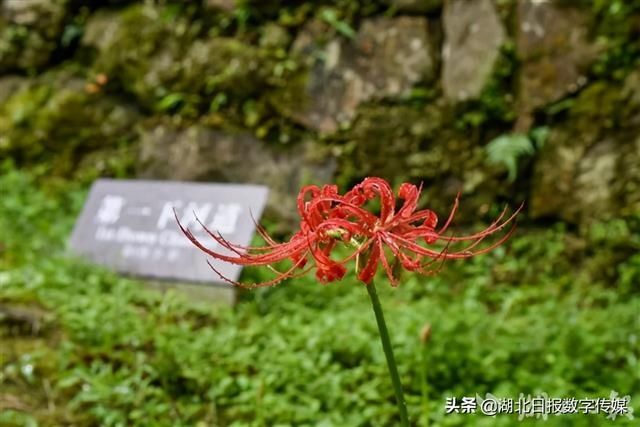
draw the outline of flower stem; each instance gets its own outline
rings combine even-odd
[[[422,353],[421,373],[422,379],[421,383],[422,407],[422,413],[424,417],[424,427],[429,427],[429,403],[428,390],[427,367],[428,357],[427,350],[427,346],[423,344],[421,351]]]
[[[366,287],[372,303],[383,348],[386,358],[389,372],[392,382],[400,415],[402,427],[408,427],[409,423],[406,405],[403,395],[402,387],[390,340],[381,305],[373,281],[364,287]]]

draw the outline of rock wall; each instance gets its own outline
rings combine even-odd
[[[527,201],[532,219],[559,219],[580,225],[601,219],[640,215],[640,1],[433,0],[289,1],[218,0],[145,2],[104,0],[90,3],[70,0],[1,0],[0,5],[0,155],[24,167],[37,167],[44,180],[54,177],[91,180],[98,176],[137,176],[174,179],[260,182],[272,186],[271,212],[280,217],[291,218],[294,194],[302,184],[334,181],[346,186],[368,175],[379,175],[398,183],[404,180],[423,181],[430,205],[444,213],[458,190],[464,194],[462,220],[492,213],[497,203]]]

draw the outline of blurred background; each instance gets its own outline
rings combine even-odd
[[[220,0],[180,1],[74,0],[0,0],[0,425],[212,426],[384,426],[397,424],[392,392],[365,292],[353,277],[326,287],[304,277],[271,289],[243,293],[235,309],[191,301],[178,293],[153,294],[139,282],[68,257],[64,245],[92,182],[99,177],[165,179],[266,184],[272,191],[264,223],[273,234],[285,239],[296,226],[295,196],[303,184],[337,183],[343,191],[366,176],[381,176],[396,185],[406,181],[425,184],[422,204],[446,218],[457,191],[463,194],[455,226],[462,231],[486,224],[506,205],[526,204],[516,235],[503,247],[483,257],[447,264],[440,275],[426,278],[407,275],[397,290],[379,282],[414,425],[537,425],[541,420],[510,415],[444,414],[445,397],[493,394],[502,397],[547,393],[551,397],[609,397],[612,391],[628,396],[640,417],[640,0],[330,0],[322,1]],[[548,418],[549,426],[634,425],[631,419],[579,414]],[[268,278],[268,272],[245,271],[244,280]],[[427,324],[433,332],[425,341],[419,333]]]

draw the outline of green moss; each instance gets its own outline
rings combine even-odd
[[[570,98],[553,105],[546,112],[552,115],[565,111],[567,114],[558,118],[565,119],[564,124],[568,129],[570,140],[562,143],[572,145],[584,145],[597,138],[607,132],[618,128],[624,123],[628,121],[629,116],[639,108],[626,101],[620,85],[611,83],[604,80],[599,80],[588,86],[574,98]],[[582,135],[577,139],[575,135]]]
[[[598,81],[588,86],[568,104],[566,113],[556,118],[559,122],[551,131],[549,141],[542,149],[537,159],[531,198],[531,205],[534,216],[557,216],[574,223],[584,224],[617,216],[631,215],[640,211],[640,169],[636,165],[640,164],[640,141],[638,137],[638,118],[640,114],[640,104],[637,100],[637,74],[630,75],[624,85],[614,82]]]
[[[218,108],[230,105],[238,107],[249,97],[255,96],[269,87],[273,79],[279,78],[276,68],[278,63],[275,52],[270,48],[262,49],[231,37],[201,37],[203,32],[199,21],[185,13],[178,14],[170,19],[162,19],[168,12],[167,8],[146,5],[142,6],[137,5],[129,8],[119,17],[120,21],[114,37],[99,53],[93,69],[97,73],[106,73],[112,80],[111,90],[123,90],[133,94],[142,105],[151,110],[163,112],[179,112],[188,116],[196,116],[207,111],[214,100],[224,96],[226,102],[216,104]]]
[[[339,153],[339,163],[337,183],[345,189],[366,176],[380,176],[397,185],[402,182],[423,182],[425,198],[432,209],[441,214],[448,212],[458,190],[469,195],[458,217],[460,223],[475,218],[479,214],[490,214],[490,207],[497,198],[505,195],[511,186],[500,185],[498,179],[502,173],[496,168],[486,168],[485,154],[476,137],[454,129],[455,115],[444,105],[435,103],[424,107],[405,105],[367,105],[360,107],[358,117],[350,129],[344,131],[332,141],[335,151]]]
[[[270,92],[266,98],[270,105],[280,114],[286,117],[291,117],[293,113],[303,108],[308,102],[307,88],[309,76],[309,70],[303,69],[291,76],[287,84],[282,87]]]
[[[428,113],[431,117],[427,116],[423,110],[404,106],[389,106],[367,105],[359,108],[359,115],[351,127],[339,137],[340,142],[338,146],[341,156],[339,183],[345,187],[365,176],[372,175],[380,176],[395,181],[400,181],[408,179],[411,172],[406,158],[419,149],[423,137],[433,133],[441,125],[441,118],[437,109],[429,109]]]
[[[48,63],[52,54],[56,48],[63,31],[67,8],[68,0],[54,0],[52,1],[38,1],[28,5],[12,6],[6,6],[6,10],[0,18],[0,72],[15,71],[32,71],[40,69]],[[18,9],[20,18],[19,22],[12,21],[10,15],[14,13],[14,9]]]
[[[144,103],[150,106],[169,92],[159,84],[159,76],[146,76],[154,70],[152,61],[154,54],[171,50],[176,51],[182,45],[187,45],[193,39],[193,35],[185,30],[190,28],[186,20],[178,16],[174,23],[162,18],[163,9],[145,5],[135,5],[126,9],[117,17],[118,23],[115,30],[115,34],[107,45],[103,46],[93,69],[109,76],[115,89],[123,89],[139,96]],[[165,67],[158,67],[156,73],[165,73],[176,67],[172,63],[174,58],[164,58],[170,60]],[[151,80],[155,77],[156,81]]]
[[[591,8],[594,24],[594,32],[602,45],[606,48],[593,67],[594,74],[600,78],[610,78],[621,81],[628,73],[639,65],[640,51],[640,36],[639,32],[640,24],[640,0],[596,0],[591,3]]]
[[[114,174],[122,170],[117,161],[95,162],[82,168],[79,161],[88,154],[103,152],[108,159],[113,153],[122,154],[127,152],[126,146],[134,139],[132,125],[138,116],[134,109],[100,93],[92,94],[85,92],[83,81],[76,79],[57,81],[55,77],[47,75],[37,83],[26,86],[7,100],[0,108],[0,154],[9,156],[20,165],[26,166],[43,165],[47,175],[70,177],[87,174],[87,168],[97,171],[88,175]],[[49,77],[53,81],[45,81]]]
[[[640,113],[639,107],[627,102],[619,85],[609,83],[605,81],[597,81],[586,88],[573,102],[569,111],[569,117],[574,128],[574,134],[586,135],[592,137],[596,137],[626,124],[631,115],[635,112]]]
[[[632,258],[640,249],[640,211],[634,216],[629,216],[625,218],[617,218],[606,221],[596,221],[582,227],[581,236],[584,241],[584,247],[582,255],[584,261],[582,274],[594,280],[602,280],[609,283],[615,283],[619,279],[624,290],[631,291],[628,274],[635,276],[639,272],[631,272],[629,267],[637,263],[638,258]]]

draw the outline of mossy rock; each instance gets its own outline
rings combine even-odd
[[[520,109],[528,112],[557,101],[581,88],[587,81],[586,73],[598,55],[599,47],[590,37],[590,26],[589,7],[578,2],[546,2],[520,1],[517,6],[517,33],[516,40],[518,56],[521,62],[521,69],[519,83],[519,93]]]
[[[407,106],[380,106],[373,104],[367,104],[358,110],[359,117],[355,121],[350,129],[346,130],[339,138],[342,154],[340,166],[341,176],[341,184],[346,185],[351,184],[363,176],[374,175],[394,180],[403,181],[415,176],[417,170],[411,166],[411,156],[419,151],[425,137],[432,136],[439,131],[442,124],[442,119],[440,110],[436,108],[420,109]]]
[[[204,0],[203,4],[205,8],[213,11],[232,12],[238,9],[249,9],[253,11],[261,11],[271,13],[276,13],[282,6],[282,2],[275,0]],[[296,1],[290,1],[287,3],[302,3],[302,1],[298,0]]]
[[[461,192],[465,201],[458,217],[461,222],[473,220],[480,214],[490,214],[493,203],[507,197],[513,188],[509,185],[500,185],[500,171],[486,166],[484,150],[477,139],[454,129],[455,113],[442,101],[422,107],[406,105],[384,106],[369,104],[358,109],[358,118],[351,127],[336,138],[336,147],[340,153],[338,183],[344,187],[348,187],[366,176],[380,176],[397,185],[406,181],[424,184],[423,193],[430,208],[443,215],[448,212],[457,193]]]
[[[49,61],[52,54],[56,49],[60,38],[63,32],[67,12],[68,0],[44,0],[26,1],[14,0],[4,2],[0,11],[0,72],[17,71],[30,71],[43,68]]]
[[[433,43],[428,20],[423,17],[402,17],[393,18],[383,17],[364,19],[356,33],[352,29],[349,37],[333,37],[322,47],[326,34],[326,23],[312,20],[298,35],[292,44],[291,55],[308,66],[307,75],[298,74],[291,84],[287,84],[272,100],[273,106],[284,115],[310,129],[326,135],[334,133],[354,120],[360,104],[384,99],[397,100],[409,97],[414,86],[433,79],[436,60],[431,48]]]
[[[98,56],[93,68],[96,73],[103,73],[108,76],[116,90],[121,89],[134,94],[147,106],[153,106],[161,96],[168,94],[168,90],[161,85],[164,76],[177,70],[176,57],[182,46],[190,44],[194,37],[190,32],[189,22],[179,15],[175,16],[161,8],[149,5],[133,5],[121,12],[113,15],[98,14],[87,22],[85,33],[93,34],[103,28],[110,29],[110,36],[101,41],[99,37],[85,37],[84,42],[97,49]]]
[[[210,181],[244,183],[258,183],[269,187],[268,215],[290,226],[297,220],[295,197],[302,186],[309,184],[331,183],[335,168],[335,160],[330,156],[318,154],[318,147],[308,142],[285,148],[264,143],[246,131],[226,129],[206,124],[202,121],[188,124],[180,120],[165,118],[150,118],[140,128],[140,146],[138,166],[139,177],[145,178],[197,181]]]
[[[28,83],[28,79],[21,76],[11,75],[4,77],[0,78],[0,105],[3,105],[7,99],[11,97]]]
[[[80,173],[79,164],[82,158],[91,153],[123,147],[132,141],[134,136],[132,128],[138,116],[136,110],[120,101],[99,93],[88,93],[85,89],[85,82],[81,79],[48,74],[25,86],[6,100],[0,108],[0,155],[12,157],[19,165],[26,166],[45,164],[48,174],[67,177],[76,176]],[[96,162],[95,166],[100,169],[100,165]],[[108,173],[104,167],[101,172]]]
[[[116,22],[104,23],[104,16],[88,23],[88,31],[92,31],[92,26],[110,26],[113,32],[108,42],[97,45],[97,58],[93,66],[94,73],[103,73],[109,76],[113,90],[121,89],[134,95],[142,106],[155,111],[169,111],[188,109],[196,113],[206,111],[216,95],[222,95],[229,99],[243,99],[255,95],[267,86],[273,69],[273,62],[269,52],[232,38],[220,37],[202,37],[201,23],[196,19],[190,19],[187,14],[173,14],[169,8],[147,4],[132,6],[114,17]]]
[[[639,78],[637,72],[628,76],[624,88],[616,84],[598,82],[585,89],[575,100],[564,123],[553,129],[535,164],[531,203],[532,213],[537,217],[558,217],[574,223],[582,224],[640,212],[640,139],[638,135],[640,131],[640,97],[637,82]]]
[[[441,9],[444,2],[443,0],[385,0],[385,3],[388,4],[398,10],[398,12],[405,13],[413,13],[417,14],[432,13],[437,11]]]
[[[443,18],[444,44],[442,48],[443,54],[443,63],[441,77],[443,91],[447,99],[453,103],[477,99],[490,80],[495,71],[501,47],[506,40],[506,32],[493,2],[486,0],[451,0],[444,3]]]

